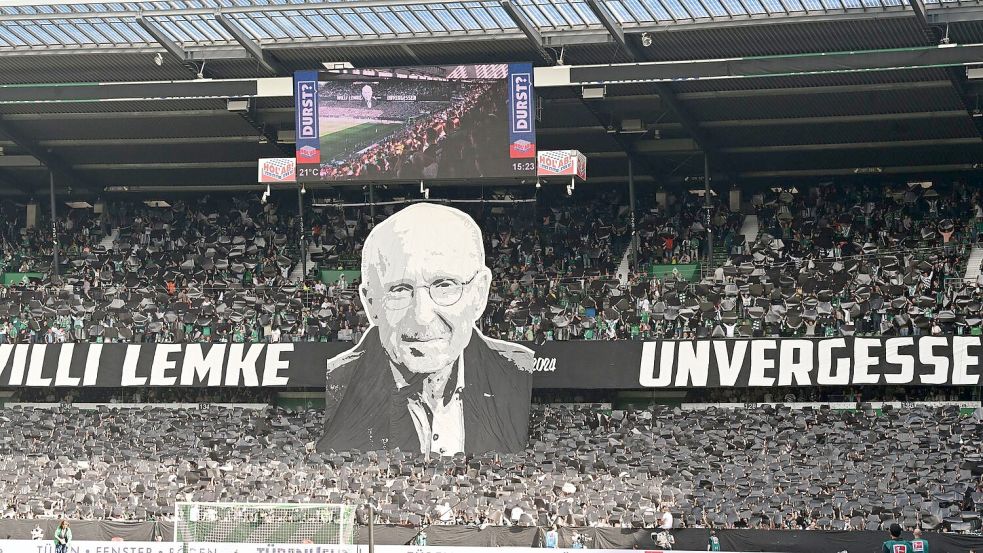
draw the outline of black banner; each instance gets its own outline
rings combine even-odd
[[[151,387],[168,386],[257,387],[302,387],[323,388],[325,381],[325,365],[328,358],[350,347],[347,343],[205,344],[81,344],[34,344],[0,345],[0,386],[57,387]]]
[[[785,339],[735,339],[639,342],[625,341],[597,342],[550,342],[541,346],[532,346],[537,355],[535,388],[657,388],[888,385],[980,385],[982,352],[980,336],[922,337]]]
[[[733,529],[719,529],[715,531],[721,543],[723,551],[809,553],[877,552],[888,537],[887,531],[777,530]],[[426,528],[428,546],[432,548],[443,547],[544,547],[546,528],[489,526],[480,528],[454,525],[445,526],[435,525]],[[652,538],[653,529],[589,527],[559,527],[559,548],[568,549],[573,545],[573,535],[578,534],[588,545],[587,550],[636,550],[654,553],[660,550]],[[978,551],[983,547],[983,535],[925,532],[923,536],[929,542],[931,553],[964,553],[974,548]],[[409,546],[420,529],[412,527],[376,524],[374,538],[376,544],[391,545],[407,545],[405,553],[420,553],[419,547]],[[708,543],[709,529],[688,528],[671,531],[675,541],[673,549],[679,551],[706,551]],[[367,544],[367,533],[363,526],[358,533],[357,543]],[[911,533],[905,532],[902,537],[910,540]]]
[[[638,342],[630,341],[577,341],[524,344],[536,351],[534,388],[622,389],[639,388],[889,385],[980,385],[983,344],[978,336],[935,337],[933,336],[880,338],[750,339]],[[327,360],[351,348],[351,343],[302,343],[264,344],[0,344],[0,387],[65,387],[210,386],[324,388]]]

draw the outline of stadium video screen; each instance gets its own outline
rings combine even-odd
[[[535,108],[532,65],[527,63],[437,66],[385,69],[354,69],[295,72],[297,182],[396,181],[530,177],[536,175]]]

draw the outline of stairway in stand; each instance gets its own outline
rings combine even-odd
[[[981,271],[981,264],[983,264],[983,246],[975,245],[971,250],[964,276],[965,279],[975,282]]]
[[[740,234],[748,244],[753,244],[757,239],[759,232],[759,223],[757,215],[753,214],[749,215],[746,215],[742,223]]]
[[[112,250],[114,242],[118,239],[119,235],[119,228],[113,228],[110,233],[103,238],[97,245],[107,251]]]

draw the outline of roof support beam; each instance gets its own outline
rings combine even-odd
[[[701,150],[700,145],[695,141],[691,139],[680,138],[676,139],[641,140],[634,143],[633,152],[649,154],[686,153],[694,153]]]
[[[832,116],[761,119],[706,121],[700,123],[701,128],[736,128],[784,126],[846,124],[902,121],[924,119],[948,119],[965,117],[966,113],[962,110],[947,110],[948,111],[912,112],[862,115]]]
[[[170,162],[150,163],[102,163],[80,164],[75,168],[84,171],[116,171],[139,170],[177,170],[220,169],[255,169],[258,162],[251,161]]]
[[[979,136],[983,137],[983,118],[977,117],[977,112],[979,104],[979,92],[974,93],[972,87],[968,86],[967,73],[961,68],[956,68],[950,67],[946,69],[953,89],[960,97],[965,107],[964,116],[968,116],[976,129]]]
[[[920,25],[924,28],[928,28],[927,13],[924,0],[908,0],[908,2],[912,8],[914,14]]]
[[[513,2],[513,0],[500,0],[500,4],[505,11],[516,24],[526,37],[529,42],[548,65],[553,65],[555,62],[550,54],[545,50],[543,38],[536,26],[523,14]]]
[[[214,137],[178,137],[156,138],[129,138],[123,141],[127,147],[168,145],[175,144],[195,144],[199,145],[214,144],[257,144],[257,136],[216,136]],[[106,147],[119,146],[122,142],[116,138],[108,139],[54,139],[37,141],[40,146],[61,148],[70,147]],[[0,166],[4,166],[4,160],[13,157],[22,157],[20,156],[0,156]]]
[[[707,135],[700,127],[700,122],[695,119],[667,83],[655,83],[655,87],[667,108],[674,114],[676,119],[680,122],[686,132],[692,136],[700,146],[702,150],[711,154],[718,153],[716,149]],[[711,156],[712,159],[719,159],[719,156]]]
[[[0,104],[13,103],[55,104],[119,100],[123,101],[234,98],[248,98],[260,96],[273,97],[290,97],[292,93],[292,81],[289,77],[268,79],[203,80],[119,83],[101,83],[92,87],[93,83],[58,86],[31,85],[22,87],[0,88]]]
[[[699,126],[704,129],[719,129],[816,125],[847,124],[903,121],[926,119],[944,119],[963,118],[967,113],[963,110],[948,110],[944,111],[912,112],[862,115],[804,117],[700,121]],[[594,132],[599,133],[606,133],[609,128],[599,125],[585,125],[572,127],[539,127],[536,132],[546,135],[577,135]],[[649,125],[649,129],[670,130],[680,130],[683,126],[677,122],[666,122]]]
[[[865,93],[904,90],[920,90],[948,88],[952,85],[949,80],[937,80],[935,81],[922,81],[872,84],[842,85],[787,88],[732,90],[683,93],[676,95],[679,99],[687,101],[698,100],[713,100],[727,98],[765,97],[798,96],[809,96],[819,94],[834,94]]]
[[[626,42],[623,29],[618,21],[614,19],[605,6],[598,0],[586,0],[589,8],[599,20],[613,40],[617,43],[629,60],[634,61],[644,56],[639,56],[633,48]],[[655,175],[650,164],[644,159],[634,154],[636,140],[630,139],[616,132],[613,136],[616,143],[622,148],[625,157],[629,158],[628,163],[631,184],[638,180],[632,173],[632,164],[637,162],[649,175],[654,181]],[[579,98],[584,107],[590,111],[605,130],[606,128],[603,115],[598,111],[593,103],[585,99]],[[662,101],[663,91],[659,91],[658,100]]]
[[[32,101],[58,103],[66,101],[134,100],[161,98],[161,87],[172,88],[176,86],[183,90],[177,97],[190,98],[249,98],[257,96],[264,92],[266,96],[292,96],[292,79],[288,77],[269,79],[261,79],[177,82],[135,83],[116,84],[106,83],[99,87],[82,86],[73,88],[77,93],[77,97],[69,98],[46,95],[36,88],[32,89],[37,95]],[[161,29],[142,16],[138,16],[137,23],[144,29],[191,72],[200,77],[204,71],[204,63],[197,69],[196,62],[189,60],[185,51],[166,36]],[[275,74],[283,68],[276,64],[271,64],[272,58],[267,59],[261,49],[250,41],[237,27],[220,14],[216,14],[219,23],[223,25],[259,63]],[[276,131],[258,120],[253,112],[237,112],[240,116],[269,141],[276,145]],[[98,88],[102,89],[94,95],[84,92],[84,88]],[[290,153],[282,145],[276,146],[285,156]],[[216,83],[225,83],[216,89]],[[17,98],[16,93],[8,102]]]
[[[13,88],[0,88],[0,104],[13,103],[32,103],[97,102],[110,100],[147,101],[228,98],[292,98],[292,79],[288,77],[246,79],[220,79],[185,81],[153,81],[130,83],[91,83],[53,87],[45,84],[20,86]],[[929,81],[766,89],[677,93],[676,98],[683,101],[756,96],[783,96],[850,93],[943,88],[952,87],[949,80]],[[552,79],[556,73],[542,73],[544,69],[570,70],[570,65],[552,68],[536,67],[536,87],[578,86],[568,80],[563,85]],[[11,114],[10,118],[43,118],[45,113],[33,114]],[[168,116],[153,112],[145,115],[152,118]],[[57,118],[71,118],[74,114],[59,114]],[[967,89],[976,92],[978,87],[969,83]],[[641,68],[648,64],[629,64]],[[126,113],[124,117],[142,117]],[[983,45],[978,50],[983,55]],[[978,63],[978,59],[966,63]]]
[[[721,148],[721,152],[727,154],[752,154],[798,152],[807,152],[872,149],[885,149],[919,147],[950,146],[980,145],[983,141],[977,137],[958,138],[864,142],[813,144],[793,144],[748,146]],[[645,140],[635,143],[634,152],[655,155],[664,154],[695,153],[699,150],[698,145],[694,141],[687,139],[665,139],[661,140]]]
[[[653,103],[657,103],[660,98],[657,94],[637,94],[639,95],[617,96],[610,96],[606,97],[606,101],[616,101],[620,104],[631,102],[644,102],[646,106],[651,108]],[[580,105],[582,99],[578,97],[571,97],[569,98],[546,98],[540,99],[544,106]]]
[[[185,50],[165,35],[163,31],[154,23],[142,15],[136,17],[137,24],[153,37],[155,41],[163,47],[174,59],[183,64],[188,64],[188,58]]]
[[[9,156],[5,155],[0,157],[0,167],[7,168],[13,168],[36,167],[41,166],[41,162],[33,156],[27,155],[15,155]]]
[[[543,43],[542,37],[538,30],[513,3],[512,0],[501,0],[501,7],[508,13],[510,17],[533,44],[541,47]]]
[[[622,83],[628,84],[649,82],[668,83],[683,80],[698,80],[861,72],[867,71],[917,69],[936,67],[963,66],[978,63],[983,57],[983,44],[970,44],[849,52],[817,53],[792,56],[774,56],[711,60],[691,60],[679,62],[655,62],[623,64],[568,66],[537,68],[535,79],[537,86],[577,86]]]
[[[827,177],[832,176],[865,175],[896,174],[903,174],[908,175],[920,173],[952,172],[963,171],[979,171],[983,168],[983,164],[973,163],[971,164],[951,164],[896,166],[865,168],[844,168],[822,169],[790,170],[760,171],[751,171],[739,173],[739,177],[744,179],[761,178]]]
[[[28,184],[22,182],[18,182],[9,171],[4,170],[0,170],[0,193],[11,196],[20,195],[33,196],[39,194],[42,190],[35,189]]]
[[[215,14],[216,22],[232,36],[257,62],[263,69],[277,76],[287,76],[291,73],[273,56],[269,52],[265,51],[258,45],[241,29],[239,25],[230,18],[224,14],[220,13]]]
[[[537,134],[557,136],[562,135],[571,135],[578,136],[589,132],[606,133],[609,129],[603,125],[594,125],[592,126],[560,127],[548,127],[546,128],[538,126],[536,130]]]
[[[400,43],[399,45],[403,52],[407,54],[417,65],[425,65],[413,49],[408,45],[404,43]]]
[[[977,131],[978,136],[983,136],[983,123],[976,117],[972,116],[975,108],[978,104],[978,98],[973,98],[967,95],[965,89],[966,74],[962,67],[946,66],[944,70],[949,78],[952,88],[961,98],[966,109],[966,116],[970,117]],[[922,38],[928,44],[933,45],[939,42],[939,38],[936,34],[937,26],[932,24],[928,20],[926,6],[924,0],[908,0],[922,33]],[[943,45],[948,46],[948,40],[944,40]]]
[[[983,20],[983,6],[977,5],[974,6],[968,5],[952,8],[934,9],[926,13],[926,18],[928,23],[937,25],[942,24],[965,22],[974,22]]]
[[[624,153],[624,157],[630,157],[630,162],[637,163],[640,168],[646,173],[648,178],[655,180],[656,176],[656,172],[649,161],[643,156],[639,156],[634,154],[636,140],[628,137],[632,135],[624,135],[620,133],[615,133],[611,136]],[[602,128],[606,128],[607,123],[604,116],[597,108],[598,102],[591,100],[581,99],[583,105],[594,117]],[[638,181],[639,175],[635,174],[633,180]]]
[[[45,121],[90,120],[95,119],[100,120],[151,119],[188,118],[201,118],[228,115],[233,115],[225,109],[220,110],[198,110],[119,112],[91,112],[69,113],[45,112],[8,114],[3,117],[8,121]]]
[[[719,160],[720,158],[706,133],[701,129],[698,122],[689,111],[677,97],[669,84],[662,82],[657,82],[654,86],[661,101],[681,124],[684,129],[697,143],[702,151],[712,154],[711,159]],[[586,0],[589,7],[621,49],[632,62],[646,57],[626,41],[622,27],[603,4],[598,0]]]
[[[916,147],[949,146],[968,145],[979,145],[983,141],[978,137],[970,137],[966,138],[958,138],[913,140],[843,143],[815,144],[797,144],[766,146],[756,146],[725,148],[721,151],[731,154],[745,154],[824,151],[897,148]]]
[[[619,46],[623,52],[627,54],[630,60],[634,61],[645,58],[639,55],[626,41],[623,29],[618,21],[612,15],[606,7],[602,4],[600,0],[586,0],[588,7],[600,21],[610,35]]]
[[[0,115],[0,133],[16,143],[27,152],[65,180],[88,190],[92,189],[90,183],[75,171],[73,167],[48,149],[40,145],[32,138],[26,135],[19,129],[7,122],[4,117]]]

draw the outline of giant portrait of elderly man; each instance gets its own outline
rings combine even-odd
[[[492,276],[486,265],[481,232],[474,220],[462,211],[445,206],[422,203],[405,208],[378,224],[367,237],[362,253],[360,299],[372,325],[355,347],[327,361],[325,427],[319,450],[367,450],[396,449],[438,455],[452,455],[459,452],[516,452],[524,449],[527,438],[534,353],[523,345],[486,338],[476,326],[486,307]]]

